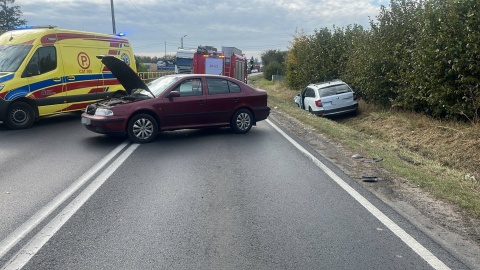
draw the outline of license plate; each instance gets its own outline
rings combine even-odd
[[[81,122],[82,124],[86,125],[90,125],[91,123],[91,119],[82,117]]]

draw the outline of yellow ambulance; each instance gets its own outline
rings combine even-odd
[[[98,100],[124,94],[124,89],[118,81],[112,74],[95,56],[100,55],[114,55],[130,65],[132,69],[136,71],[135,61],[131,45],[126,37],[104,34],[58,29],[52,25],[41,27],[26,27],[4,33],[0,37],[0,120],[11,129],[20,129],[30,127],[38,117],[68,112],[84,110],[88,104]]]

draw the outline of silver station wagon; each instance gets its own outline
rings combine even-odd
[[[351,113],[352,114],[356,114],[358,110],[358,101],[355,93],[345,82],[338,80],[312,84],[311,84],[302,90],[294,99],[298,106],[303,109],[308,111],[313,114],[320,116],[325,116]]]

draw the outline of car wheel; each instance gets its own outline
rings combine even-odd
[[[308,111],[313,114],[313,112],[311,106],[310,108],[309,106]]]
[[[128,124],[127,128],[127,132],[129,137],[133,142],[138,143],[148,143],[153,141],[156,137],[158,130],[158,125],[156,120],[151,115],[147,114],[137,114],[131,118]]]
[[[251,128],[253,124],[253,119],[252,115],[250,111],[245,109],[239,109],[234,115],[234,116],[231,121],[231,127],[235,133],[242,134],[247,133]]]
[[[6,118],[5,122],[7,126],[11,129],[25,129],[30,127],[33,125],[35,118],[35,113],[33,108],[28,104],[24,102],[14,102],[8,109]]]

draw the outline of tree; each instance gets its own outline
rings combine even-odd
[[[22,13],[19,6],[8,6],[14,4],[15,0],[0,0],[0,24],[1,30],[2,32],[10,30],[17,26],[26,25],[27,21],[23,19],[20,19]]]
[[[285,59],[287,52],[282,52],[279,50],[275,50],[271,49],[261,54],[262,63],[264,66],[269,65],[269,64],[274,62],[281,63],[283,64],[285,61]]]
[[[252,56],[249,62],[249,72],[251,72],[254,67],[255,62],[254,61],[254,57]]]
[[[271,75],[285,75],[285,67],[284,69],[286,54],[287,56],[287,52],[282,52],[278,50],[270,50],[261,54],[261,56],[264,72],[264,78],[271,80]]]

